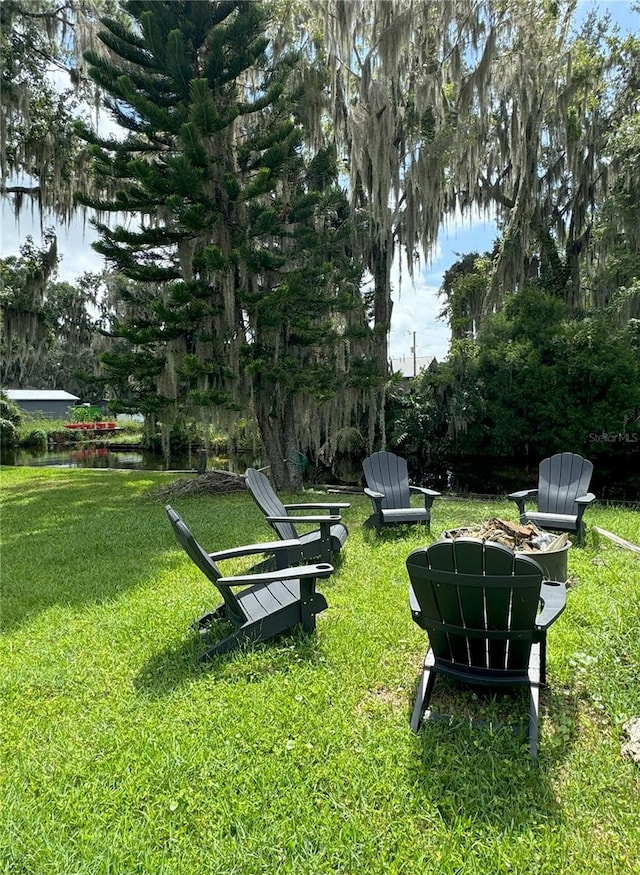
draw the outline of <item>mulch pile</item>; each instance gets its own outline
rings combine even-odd
[[[245,482],[243,476],[219,470],[210,470],[201,475],[180,479],[157,490],[156,495],[166,497],[188,497],[213,494],[225,494],[246,490]]]
[[[444,533],[446,538],[473,537],[496,542],[521,552],[547,552],[560,549],[567,543],[568,535],[565,533],[556,537],[544,532],[532,523],[524,524],[515,523],[496,518],[492,518],[481,524],[460,528]]]

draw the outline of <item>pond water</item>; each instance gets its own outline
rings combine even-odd
[[[62,447],[52,451],[3,450],[0,454],[0,464],[12,466],[113,469],[134,469],[158,471],[196,471],[200,455],[195,451],[172,457],[168,467],[162,456],[137,450],[92,446],[79,448]],[[208,466],[228,471],[231,461],[227,458],[209,457]],[[251,453],[246,459],[238,460],[243,466],[234,470],[243,470],[254,462]]]
[[[103,447],[88,447],[81,449],[62,448],[58,450],[45,452],[29,452],[25,450],[3,451],[0,457],[0,462],[6,465],[40,467],[137,469],[162,471],[167,469],[162,458],[152,454],[127,450],[118,451]],[[172,461],[171,470],[195,467],[196,459],[190,464],[188,457]]]
[[[441,463],[425,474],[422,479],[416,478],[416,483],[444,492],[502,495],[519,490],[537,486],[538,472],[538,461],[508,460],[478,457],[474,458],[450,459]],[[640,503],[640,454],[631,454],[617,461],[595,461],[590,489],[601,501]]]
[[[503,495],[516,490],[535,486],[537,479],[537,462],[526,463],[521,460],[497,460],[493,458],[442,459],[421,476],[414,477],[414,482],[444,492],[452,492],[460,494]],[[139,451],[113,449],[105,447],[87,447],[73,449],[65,448],[50,452],[29,453],[23,450],[2,452],[0,463],[6,465],[49,467],[98,468],[187,471],[196,471],[198,463],[198,451],[172,459],[168,469],[162,457]],[[627,455],[615,463],[595,462],[591,488],[599,500],[640,504],[640,453]],[[250,452],[230,459],[225,457],[209,458],[207,467],[242,472],[249,466],[260,464]],[[345,472],[344,483],[357,486],[361,471],[357,467]],[[340,482],[340,477],[333,477],[327,471],[327,481]]]

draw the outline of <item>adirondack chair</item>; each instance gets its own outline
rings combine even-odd
[[[539,477],[537,489],[530,489],[512,493],[508,497],[516,502],[522,523],[531,522],[543,529],[548,529],[576,533],[578,543],[584,542],[585,527],[583,517],[585,510],[595,499],[595,495],[588,491],[593,469],[591,462],[576,454],[564,452],[552,456],[542,461],[539,466]],[[525,511],[525,501],[531,498],[537,498],[538,511]]]
[[[379,536],[384,526],[406,524],[423,523],[429,528],[433,501],[440,493],[430,489],[410,485],[406,460],[390,452],[383,451],[374,453],[363,461],[363,471],[368,486],[363,490],[372,502],[373,512],[363,525],[375,528]],[[421,495],[424,499],[424,507],[411,506],[410,494]]]
[[[286,540],[298,540],[302,561],[315,561],[330,562],[334,553],[338,554],[348,538],[348,530],[341,521],[340,510],[349,507],[348,503],[339,502],[321,503],[283,504],[265,474],[253,468],[248,468],[245,473],[245,480],[247,487],[255,502],[265,515],[267,520],[280,538]],[[301,511],[308,512],[314,510],[328,511],[328,514],[300,515],[291,515],[288,511]],[[310,531],[299,533],[295,525],[314,525],[319,527]]]
[[[496,543],[472,538],[439,541],[426,548],[418,548],[409,554],[406,563],[410,581],[409,597],[413,620],[428,633],[430,646],[427,652],[410,723],[412,730],[418,732],[425,717],[438,717],[427,710],[437,674],[447,675],[466,684],[501,688],[526,685],[530,691],[528,740],[532,757],[537,757],[539,687],[546,682],[546,630],[565,608],[566,592],[564,584],[543,582],[543,571],[536,561]]]
[[[201,661],[211,660],[215,656],[230,652],[245,644],[267,640],[298,625],[306,632],[312,632],[316,625],[316,615],[327,608],[326,598],[316,591],[316,580],[329,577],[334,568],[328,563],[287,568],[288,550],[296,545],[292,541],[254,544],[208,554],[195,539],[181,517],[169,504],[166,510],[176,538],[187,554],[218,590],[224,601],[214,610],[202,615],[194,625],[201,632],[207,631],[214,620],[221,619],[228,621],[236,628],[230,635],[207,649],[200,657]],[[270,573],[223,576],[215,562],[265,552],[276,553],[280,567]],[[244,590],[237,593],[232,588],[244,585]]]

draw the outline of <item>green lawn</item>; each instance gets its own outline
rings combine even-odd
[[[2,473],[2,562],[0,871],[5,875],[165,875],[374,873],[410,875],[468,873],[640,873],[640,766],[620,757],[621,725],[640,711],[640,557],[588,535],[586,548],[570,550],[568,606],[549,632],[548,690],[543,693],[539,761],[531,762],[523,739],[504,730],[472,729],[460,719],[452,725],[428,724],[419,737],[410,733],[408,721],[427,638],[410,619],[404,561],[410,550],[430,540],[424,531],[389,531],[379,539],[361,526],[370,509],[364,496],[356,495],[344,517],[350,531],[342,563],[322,588],[330,604],[310,639],[298,634],[202,666],[196,661],[202,645],[188,623],[219,601],[215,590],[179,550],[154,489],[171,481],[171,475],[145,472],[3,468]],[[174,500],[196,537],[210,550],[272,538],[270,531],[248,494]],[[432,534],[497,515],[516,520],[514,504],[440,499],[434,506]],[[464,714],[509,718],[524,707],[522,699],[487,703],[438,681],[433,702]],[[639,513],[594,507],[585,519],[640,543]]]

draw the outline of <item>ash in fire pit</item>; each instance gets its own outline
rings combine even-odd
[[[567,533],[556,535],[543,531],[531,523],[524,525],[496,518],[492,518],[481,524],[459,528],[442,533],[445,538],[454,539],[458,537],[474,537],[499,543],[519,552],[534,553],[559,551],[568,544],[568,537]]]

